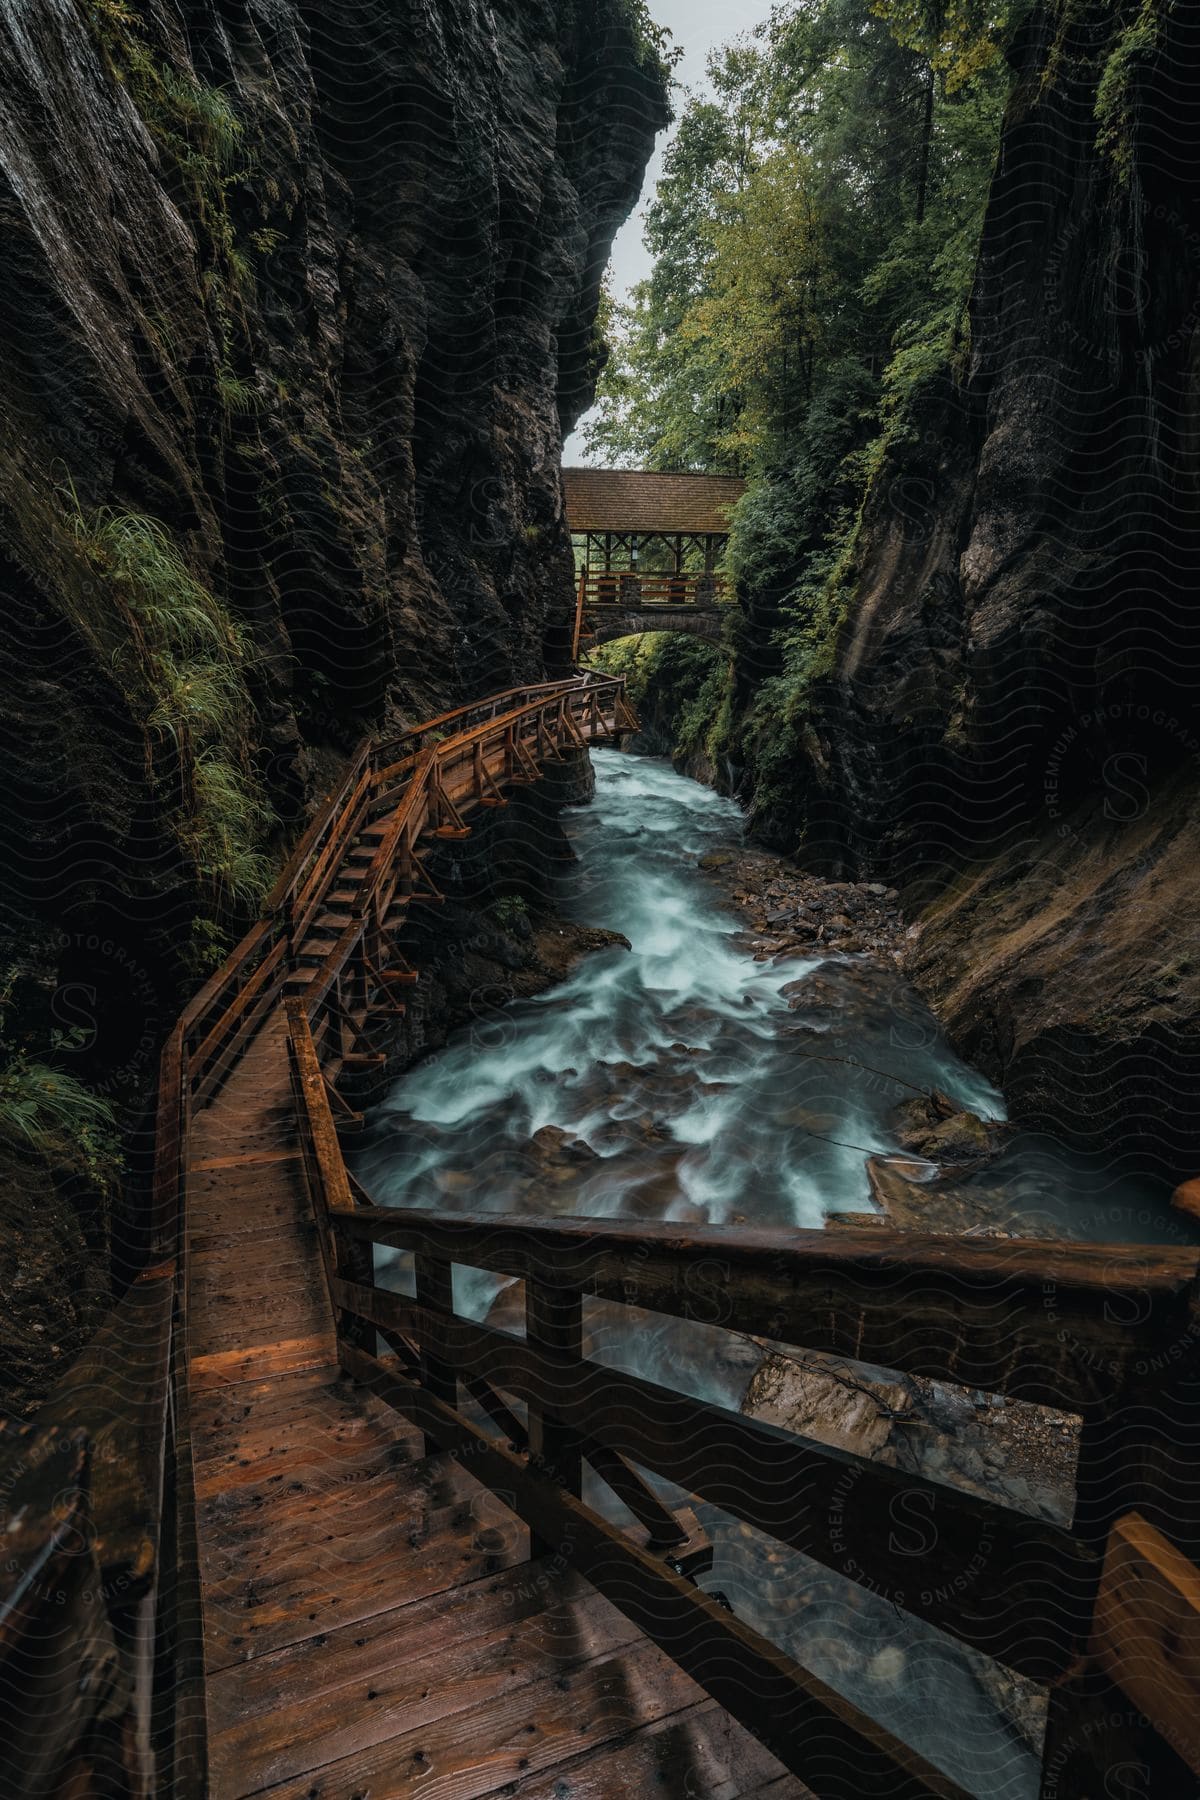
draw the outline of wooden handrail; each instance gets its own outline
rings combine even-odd
[[[520,1277],[547,1274],[588,1294],[712,1324],[1090,1415],[1107,1407],[1129,1364],[1186,1341],[1193,1330],[1200,1252],[1018,1240],[999,1242],[917,1234],[881,1227],[831,1231],[708,1225],[681,1229],[622,1220],[537,1219],[362,1208],[338,1226],[353,1237]]]
[[[464,1379],[477,1378],[561,1420],[565,1427],[600,1444],[817,1561],[833,1566],[1034,1680],[1055,1680],[1073,1665],[1086,1641],[1101,1559],[1061,1529],[960,1490],[782,1430],[577,1355],[573,1357],[383,1290],[338,1280],[333,1288],[336,1305],[360,1320],[426,1345]],[[901,1520],[906,1506],[937,1525],[936,1540],[917,1556],[877,1526],[881,1519]]]
[[[577,606],[579,618],[590,609],[650,610],[656,607],[671,608],[695,607],[699,609],[720,607],[727,599],[732,587],[726,577],[711,573],[688,572],[680,574],[626,570],[605,572],[584,572],[580,578]]]
[[[360,752],[279,878],[270,912],[191,1002],[163,1048],[149,1265],[45,1416],[103,1446],[88,1505],[100,1572],[119,1571],[125,1595],[124,1640],[144,1646],[123,1743],[133,1748],[132,1793],[154,1790],[152,1740],[174,1743],[164,1759],[174,1800],[204,1793],[204,1681],[191,1471],[185,1151],[192,1112],[221,1088],[264,1017],[285,1003],[299,1147],[318,1232],[342,1366],[503,1495],[539,1541],[565,1549],[585,1574],[822,1797],[960,1795],[954,1782],[699,1591],[694,1534],[642,1470],[849,1575],[1025,1675],[1054,1683],[1046,1766],[1080,1715],[1071,1673],[1097,1663],[1131,1683],[1109,1629],[1088,1649],[1106,1532],[1132,1487],[1121,1460],[1134,1445],[1134,1491],[1153,1513],[1160,1470],[1179,1475],[1167,1415],[1144,1406],[1148,1370],[1195,1368],[1199,1253],[1192,1251],[924,1237],[884,1229],[817,1231],[439,1214],[370,1207],[345,1167],[330,1099],[352,1035],[375,1001],[396,912],[405,917],[416,887],[437,899],[417,846],[429,834],[458,838],[472,808],[493,805],[560,751],[633,727],[620,680],[572,680],[498,694]],[[1084,1418],[1080,1508],[1069,1532],[608,1368],[583,1354],[583,1309],[590,1296],[1072,1410]],[[526,1284],[526,1337],[517,1338],[454,1315],[454,1263],[515,1275]],[[912,1492],[936,1512],[940,1561],[911,1566],[875,1527],[900,1495]],[[356,889],[309,934],[355,840],[367,825],[381,838]],[[375,1287],[374,1247],[405,1247],[415,1256],[415,1300]],[[639,1524],[620,1531],[581,1500],[584,1461],[624,1501]],[[990,1554],[962,1583],[936,1575],[983,1538]],[[174,1722],[151,1730],[150,1695],[172,1694]],[[1167,1566],[1152,1541],[1127,1532],[1143,1562]],[[156,1636],[171,1657],[170,1679],[152,1661]],[[0,1592],[0,1679],[16,1666],[6,1656]],[[372,1354],[379,1335],[395,1360]]]

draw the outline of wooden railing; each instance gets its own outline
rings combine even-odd
[[[632,611],[655,607],[715,607],[725,600],[729,592],[729,582],[721,574],[688,572],[676,574],[583,571],[579,578],[579,602],[583,607],[610,606]]]
[[[84,1520],[97,1574],[89,1593],[103,1597],[104,1630],[120,1644],[120,1704],[97,1683],[68,1694],[91,1650],[78,1642],[75,1612],[31,1605],[26,1574],[55,1552],[60,1521],[54,1507],[22,1515],[30,1548],[0,1587],[0,1698],[18,1721],[34,1701],[55,1713],[55,1731],[26,1767],[23,1736],[13,1738],[22,1784],[0,1793],[59,1794],[69,1767],[87,1768],[95,1739],[118,1762],[129,1794],[199,1800],[206,1790],[203,1638],[196,1544],[186,1349],[189,1304],[185,1156],[192,1115],[219,1091],[260,1027],[304,973],[306,937],[334,888],[354,840],[370,821],[384,820],[393,860],[376,857],[348,928],[326,953],[303,989],[327,1066],[340,1067],[373,981],[401,889],[418,886],[420,833],[476,798],[466,790],[478,773],[483,801],[538,772],[539,760],[636,723],[625,706],[622,681],[587,677],[507,691],[363,747],[300,841],[268,900],[265,916],[191,1002],[165,1041],[160,1066],[154,1182],[146,1229],[147,1265],[38,1418],[38,1430],[68,1432],[93,1475],[89,1492],[81,1481],[74,1521]],[[29,1448],[10,1433],[0,1435],[0,1495],[23,1483]],[[99,1614],[88,1616],[88,1632],[100,1631]]]
[[[1045,1794],[1091,1791],[1063,1785],[1062,1749],[1092,1738],[1111,1683],[1128,1688],[1176,1752],[1196,1670],[1175,1685],[1169,1713],[1149,1704],[1144,1635],[1133,1658],[1114,1651],[1114,1543],[1127,1606],[1133,1540],[1150,1617],[1187,1615],[1186,1560],[1146,1518],[1129,1516],[1134,1502],[1179,1534],[1200,1529],[1186,1509],[1194,1469],[1159,1420],[1129,1428],[1150,1368],[1186,1364],[1195,1379],[1197,1252],[930,1238],[878,1228],[831,1232],[711,1227],[687,1231],[597,1220],[532,1220],[375,1209],[347,1175],[304,1003],[293,1002],[288,1018],[313,1204],[320,1222],[343,1367],[507,1500],[540,1543],[552,1544],[820,1796],[961,1794],[949,1777],[702,1592],[678,1554],[694,1535],[648,1481],[647,1473],[846,1576],[1051,1691]],[[583,1354],[585,1302],[591,1297],[828,1352],[1076,1414],[1084,1420],[1077,1520],[1069,1531],[969,1493],[776,1428],[599,1363]],[[456,1316],[451,1299],[455,1264],[517,1278],[525,1284],[524,1338]],[[625,1533],[581,1501],[584,1463],[627,1505],[641,1529]],[[411,1299],[374,1283],[374,1248],[412,1252],[416,1293]],[[916,1556],[900,1523],[918,1515],[932,1527],[926,1551]],[[1113,1470],[1114,1445],[1137,1442],[1130,1481]],[[1175,1555],[1170,1592],[1145,1574]]]
[[[578,576],[572,653],[576,659],[595,633],[595,617],[620,612],[635,615],[664,611],[715,612],[729,600],[732,586],[725,576],[713,573],[645,574],[638,571],[597,571],[584,569]]]

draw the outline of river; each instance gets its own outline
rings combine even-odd
[[[655,759],[599,750],[595,801],[566,815],[577,857],[559,907],[568,918],[621,931],[633,946],[592,955],[566,983],[534,1000],[485,1011],[441,1051],[405,1075],[371,1116],[355,1171],[379,1204],[477,1212],[820,1227],[830,1213],[871,1210],[867,1156],[898,1149],[890,1118],[899,1100],[935,1087],[984,1118],[1003,1119],[1003,1096],[954,1053],[923,1003],[892,966],[824,955],[757,962],[743,926],[723,911],[697,860],[741,839],[737,806]],[[1018,1800],[1037,1791],[1037,1750],[1000,1720],[1005,1707],[978,1659],[882,1599],[702,1508],[718,1557],[706,1584],[727,1594],[743,1615],[987,1800]],[[1190,1241],[1157,1190],[1121,1182],[1045,1140],[1015,1139],[983,1176],[1009,1229],[1099,1239]],[[737,1335],[641,1316],[632,1330],[628,1310],[588,1303],[588,1350],[593,1356],[720,1404],[739,1407],[763,1350]],[[475,1271],[455,1268],[456,1309],[505,1328],[521,1330],[517,1286]],[[379,1278],[411,1292],[407,1258],[395,1257]]]

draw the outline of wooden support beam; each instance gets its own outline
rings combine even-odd
[[[1109,1537],[1095,1613],[1092,1655],[1111,1680],[1146,1716],[1159,1734],[1195,1774],[1200,1774],[1200,1570],[1144,1519],[1132,1512],[1116,1522]]]
[[[583,1441],[583,1453],[587,1462],[646,1530],[650,1546],[666,1548],[683,1544],[687,1541],[688,1533],[673,1513],[619,1454],[586,1437]]]
[[[536,1350],[548,1350],[574,1363],[582,1353],[582,1295],[530,1276],[525,1283],[526,1342]],[[578,1497],[582,1486],[582,1443],[579,1433],[550,1408],[533,1403],[529,1408],[528,1444],[532,1463],[546,1471],[568,1492]],[[554,1553],[553,1542],[532,1546],[532,1554]]]
[[[453,1313],[452,1282],[452,1267],[447,1259],[418,1253],[414,1258],[416,1296],[419,1304],[448,1313]],[[422,1384],[430,1397],[452,1409],[456,1409],[458,1396],[457,1374],[453,1366],[429,1341],[420,1341]]]
[[[1076,1663],[1086,1643],[1100,1561],[1053,1526],[918,1475],[902,1472],[601,1365],[414,1304],[395,1294],[338,1288],[339,1305],[375,1323],[389,1324],[431,1347],[442,1360],[528,1402],[531,1408],[721,1508],[747,1524],[855,1580],[1036,1680],[1057,1679]],[[912,1527],[919,1518],[926,1539],[914,1548]]]
[[[466,1376],[464,1380],[464,1386],[492,1421],[498,1426],[508,1443],[508,1447],[517,1453],[528,1450],[528,1433],[526,1429],[489,1383],[477,1377]]]

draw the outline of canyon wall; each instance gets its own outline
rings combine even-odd
[[[350,747],[375,725],[430,716],[465,698],[539,677],[568,653],[573,592],[559,475],[562,436],[589,403],[603,352],[594,326],[611,239],[634,203],[667,106],[664,73],[629,0],[379,0],[367,6],[320,0],[44,0],[0,11],[0,206],[5,254],[0,281],[0,576],[5,624],[0,645],[0,1038],[19,1102],[29,1059],[47,1058],[102,1098],[136,1153],[162,1035],[185,993],[217,965],[256,907],[284,850]],[[109,1206],[63,1200],[39,1155],[9,1163],[5,1153],[2,1287],[19,1357],[35,1321],[65,1356],[84,1330],[79,1261],[102,1249],[138,1181]],[[57,1137],[75,1167],[69,1109]]]
[[[1192,890],[1200,842],[1200,619],[1195,602],[1200,445],[1200,218],[1194,170],[1200,110],[1200,23],[1190,9],[1134,0],[1115,6],[1065,0],[1032,8],[1009,54],[1016,74],[983,234],[963,368],[926,395],[869,492],[857,544],[853,603],[839,633],[832,673],[811,688],[796,727],[786,803],[758,821],[766,836],[818,870],[895,882],[918,924],[910,966],[964,1052],[1005,1085],[1015,1117],[1102,1149],[1122,1166],[1190,1176],[1200,1167],[1200,913]],[[758,649],[752,632],[738,674],[751,692]]]

